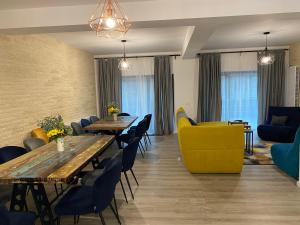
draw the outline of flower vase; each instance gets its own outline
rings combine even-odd
[[[116,121],[117,121],[117,114],[115,112],[113,115],[113,120]]]
[[[59,152],[63,152],[64,150],[64,138],[57,138],[56,142],[57,144],[57,149]]]

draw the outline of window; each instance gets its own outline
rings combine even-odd
[[[229,120],[236,120],[240,119],[249,122],[252,127],[257,127],[258,110],[257,89],[257,71],[242,71],[240,72],[236,71],[234,72],[223,72],[222,75],[221,85],[222,101],[222,120],[228,121]]]
[[[140,117],[136,123],[142,119],[143,119],[146,114],[150,114],[154,115],[154,75],[149,75],[145,76],[122,76],[122,111]],[[152,134],[154,133],[153,116],[152,117],[152,121],[148,133]]]
[[[128,61],[130,65],[130,69],[122,72],[122,111],[139,117],[134,126],[143,119],[146,114],[152,114],[152,119],[148,133],[150,134],[154,134],[154,71],[154,62],[153,58],[129,58]]]

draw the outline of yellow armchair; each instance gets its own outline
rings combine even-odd
[[[182,108],[177,111],[178,140],[183,161],[188,170],[192,173],[240,173],[243,165],[244,149],[244,134],[243,125],[231,126],[224,122],[215,122],[201,123],[196,126],[192,126],[187,117],[183,109]]]

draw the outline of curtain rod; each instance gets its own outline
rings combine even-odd
[[[151,58],[156,56],[153,55],[149,55],[151,56],[147,55],[149,56],[126,56],[126,58]],[[117,58],[123,58],[120,56],[118,57],[97,57],[93,59],[102,59]],[[171,55],[156,55],[159,56],[163,56],[178,57],[182,55],[178,54],[173,54]]]
[[[217,53],[223,54],[238,53],[245,53],[258,52],[263,51],[263,49],[261,50],[250,50],[240,51],[236,51],[220,52],[205,52],[196,54],[198,55],[198,56],[202,54]],[[289,51],[289,49],[268,49],[272,51],[273,50],[282,50]]]

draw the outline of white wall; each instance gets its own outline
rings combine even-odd
[[[179,107],[183,107],[187,113],[192,119],[196,119],[197,114],[198,88],[198,59],[184,59],[181,57],[176,57],[176,59],[174,58],[173,62],[174,84],[175,88],[174,92],[175,104],[175,112]]]
[[[288,68],[288,72],[286,74],[285,92],[285,106],[289,106],[293,107],[295,106],[296,90],[296,67],[294,66]]]

